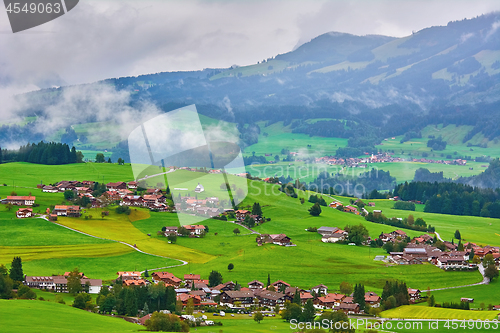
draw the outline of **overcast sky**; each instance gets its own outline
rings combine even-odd
[[[348,0],[329,0],[241,1],[222,0],[200,1],[185,0],[171,1],[80,0],[78,6],[63,16],[51,22],[20,33],[12,34],[4,7],[0,8],[0,81],[5,93],[6,81],[9,86],[8,92],[30,89],[46,85],[71,84],[90,82],[112,77],[127,76],[166,71],[190,70],[251,64],[277,54],[286,52],[320,34],[331,31],[345,32],[359,35],[380,34],[401,37],[430,26],[445,25],[450,21],[473,17],[493,11],[500,11],[500,0]]]

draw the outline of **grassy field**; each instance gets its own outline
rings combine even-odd
[[[475,136],[464,144],[462,140],[471,128],[471,126],[461,126],[449,125],[444,127],[440,124],[435,126],[427,126],[421,132],[423,138],[415,138],[403,143],[399,143],[403,136],[396,136],[395,139],[389,138],[376,148],[386,151],[390,151],[394,150],[396,156],[409,157],[410,152],[414,158],[421,158],[424,151],[429,154],[428,158],[433,159],[444,159],[447,155],[458,156],[471,156],[474,158],[480,156],[490,156],[494,157],[500,155],[500,143],[496,141],[490,141],[479,134]],[[431,152],[431,148],[427,147],[428,135],[433,135],[437,138],[440,134],[447,143],[446,149],[442,151],[435,151]],[[486,144],[488,148],[483,148],[475,145],[481,144]],[[467,147],[468,143],[475,146]]]
[[[78,258],[76,256],[58,259],[54,259],[34,260],[23,263],[23,268],[25,273],[31,275],[44,275],[61,274],[78,266],[80,272],[84,272],[89,278],[97,278],[105,280],[117,279],[116,271],[140,271],[180,264],[177,260],[167,259],[159,257],[143,254],[136,251],[131,252],[112,255],[85,257]]]
[[[247,231],[241,227],[242,235],[235,236],[232,231],[236,227],[233,223],[213,220],[208,220],[202,223],[209,226],[209,233],[204,239],[188,238],[179,238],[177,244],[187,248],[191,248],[214,257],[208,264],[189,263],[190,265],[173,268],[168,270],[179,276],[194,271],[206,278],[212,269],[221,271],[225,280],[231,280],[245,283],[255,279],[266,280],[268,272],[273,280],[284,279],[289,283],[305,288],[324,283],[334,291],[344,279],[354,283],[363,281],[370,290],[379,291],[387,279],[396,278],[405,280],[409,286],[425,289],[429,286],[446,286],[457,285],[464,281],[479,282],[481,278],[478,272],[445,272],[431,265],[413,266],[396,266],[386,267],[383,263],[372,261],[375,255],[386,254],[382,249],[322,243],[320,235],[304,231],[311,226],[337,226],[343,228],[347,224],[356,224],[363,223],[374,238],[382,232],[389,232],[395,229],[389,226],[367,222],[361,217],[325,207],[320,217],[312,217],[307,211],[311,204],[307,202],[302,206],[298,199],[292,199],[277,190],[277,186],[251,181],[249,187],[249,195],[241,206],[245,208],[254,202],[261,202],[265,216],[272,220],[254,229],[262,233],[286,233],[297,247],[282,247],[270,244],[258,247],[255,241],[255,235],[244,235]],[[175,225],[175,215],[170,214],[152,213],[149,219],[136,221],[132,224],[143,233],[150,233],[157,241],[166,243],[165,237],[155,236],[162,226]],[[232,272],[227,271],[227,266],[230,262],[236,266]],[[421,233],[409,231],[412,236]]]
[[[1,176],[0,183],[5,183],[10,186],[34,188],[42,181],[45,184],[49,184],[64,180],[92,180],[106,183],[110,182],[125,181],[129,181],[133,180],[132,170],[130,164],[122,165],[103,163],[85,163],[71,164],[56,166],[33,164],[22,162],[10,163],[0,164],[0,172]]]
[[[281,149],[288,149],[292,152],[299,152],[304,156],[313,155],[317,156],[334,155],[338,148],[347,146],[347,139],[337,138],[328,138],[315,136],[311,137],[307,134],[295,133],[291,133],[290,126],[283,126],[283,122],[278,122],[266,127],[264,122],[257,122],[261,129],[259,137],[258,143],[245,148],[245,155],[251,155],[253,151],[257,155],[273,154],[268,156],[268,160],[274,160],[274,155],[278,154],[282,159]]]
[[[110,243],[110,241],[95,238],[74,232],[70,230],[43,219],[34,218],[24,219],[20,219],[0,218],[0,246],[15,246],[21,244],[28,244],[31,246],[69,245],[88,244],[99,244]]]
[[[475,319],[487,320],[497,319],[498,312],[494,311],[477,311],[461,310],[441,308],[434,308],[423,306],[402,306],[397,308],[385,311],[380,314],[381,317],[388,318],[422,319],[457,319],[461,320],[468,319]]]
[[[61,218],[57,221],[64,225],[89,234],[104,238],[125,242],[129,244],[136,244],[138,249],[149,253],[172,258],[182,259],[191,262],[205,263],[214,258],[212,256],[202,252],[178,245],[168,244],[157,239],[151,237],[137,229],[129,220],[127,215],[120,215],[111,210],[110,215],[102,219],[95,218],[87,220],[80,218]],[[102,209],[88,209],[85,215],[101,216]],[[174,214],[162,213],[166,215],[176,216]],[[158,230],[149,232],[154,235]]]
[[[434,291],[432,293],[435,297],[437,303],[448,302],[459,302],[461,297],[467,297],[474,298],[474,303],[470,304],[472,308],[478,308],[482,302],[487,306],[490,304],[497,305],[500,303],[499,294],[500,296],[500,281],[496,280],[487,285],[483,285],[468,287],[457,289],[450,289],[446,290]]]
[[[68,306],[52,302],[48,302],[21,300],[0,300],[0,323],[1,331],[6,333],[29,332],[39,333],[43,332],[66,333],[73,332],[77,333],[122,332],[136,332],[142,329],[140,326],[127,322],[123,319],[95,314]]]
[[[394,201],[386,200],[369,200],[376,203],[376,207],[367,207],[368,212],[377,209],[381,209],[383,214],[388,217],[407,217],[410,213],[416,218],[420,217],[424,219],[426,223],[436,227],[436,230],[444,240],[451,241],[455,231],[460,230],[463,241],[470,241],[478,244],[496,246],[500,246],[500,236],[498,232],[500,224],[500,219],[487,218],[467,216],[461,216],[441,214],[427,213],[423,212],[423,205],[416,205],[417,211],[413,212],[393,209]]]

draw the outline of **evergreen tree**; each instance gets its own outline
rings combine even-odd
[[[22,262],[21,257],[14,257],[12,262],[9,277],[14,281],[15,285],[14,287],[16,287],[20,282],[24,281],[24,275],[22,267]]]
[[[459,240],[461,240],[461,235],[459,230],[457,229],[455,232],[454,237]]]
[[[297,305],[301,305],[300,295],[298,291],[298,289],[296,289],[294,295],[292,303],[299,304]]]
[[[267,288],[271,285],[270,274],[268,273],[267,281],[266,288]]]
[[[315,312],[316,312],[314,307],[313,302],[310,298],[306,303],[303,310],[302,317],[302,321],[305,322],[313,322],[315,318]]]
[[[259,203],[255,202],[253,205],[252,210],[252,215],[255,215],[262,216],[262,212],[261,207]]]
[[[210,287],[214,287],[222,283],[223,280],[220,272],[214,270],[213,269],[209,275],[209,285]]]
[[[475,255],[474,250],[475,249],[471,249],[471,251],[469,255],[469,260],[472,261]]]
[[[2,150],[0,146],[0,163],[1,165],[3,160],[2,155]]]
[[[309,210],[310,215],[314,216],[318,216],[322,213],[321,208],[318,202],[316,202]]]
[[[354,302],[359,304],[360,310],[363,311],[365,307],[365,292],[364,285],[360,284],[356,284],[354,288],[354,292],[353,297]]]

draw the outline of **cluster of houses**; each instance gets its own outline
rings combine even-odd
[[[317,231],[321,236],[322,234],[322,242],[329,243],[334,243],[338,241],[342,241],[345,240],[348,234],[347,232],[337,227],[329,227],[323,226],[319,228],[318,227]]]
[[[206,227],[203,225],[185,225],[183,226],[189,233],[189,237],[198,237],[202,235],[202,234],[206,232]],[[174,234],[178,236],[183,236],[179,231],[179,227],[175,226],[167,226],[163,232],[164,236],[166,237],[172,234]]]
[[[68,292],[67,279],[70,273],[71,272],[65,272],[64,275],[44,276],[25,276],[23,284],[31,288],[34,288],[42,290],[46,290],[56,292]],[[102,280],[98,279],[90,279],[86,277],[83,273],[80,273],[80,280],[83,290],[88,290],[88,293],[93,294],[98,294],[102,287]]]
[[[255,238],[258,246],[262,246],[263,244],[270,243],[281,246],[295,246],[297,245],[292,243],[290,237],[286,236],[286,234],[261,234]]]
[[[348,167],[355,167],[366,168],[369,163],[395,162],[404,162],[404,158],[394,157],[392,153],[380,153],[361,158],[340,158],[332,156],[327,156],[316,158],[315,161],[316,163],[320,163],[332,165],[345,165]]]
[[[483,258],[488,254],[492,255],[498,268],[500,264],[500,258],[499,247],[493,247],[489,246],[481,247],[474,244],[469,247],[469,243],[464,244],[464,251],[457,251],[457,245],[445,241],[446,252],[438,248],[423,242],[412,242],[418,239],[423,240],[425,235],[421,236],[413,239],[411,243],[401,252],[391,252],[388,260],[393,263],[406,265],[417,264],[421,264],[424,262],[428,262],[444,270],[455,269],[473,269],[477,265],[469,262],[471,252],[474,251],[474,255]]]
[[[28,195],[30,196],[7,196],[7,198],[0,201],[1,204],[11,204],[17,206],[28,206],[28,207],[20,207],[16,213],[16,217],[19,218],[28,218],[33,216],[33,209],[29,207],[34,205],[35,203],[36,197],[34,196]]]
[[[344,206],[341,202],[337,201],[334,201],[329,204],[330,209],[331,208],[340,209],[337,207],[342,207],[344,212],[351,213],[352,213],[356,215],[367,215],[368,211],[363,207],[364,208],[359,208],[355,206],[348,205]],[[366,205],[373,207],[375,206],[375,203],[371,202]],[[353,203],[356,204],[360,201],[362,200],[358,199]]]
[[[189,196],[180,196],[175,202],[175,209],[177,212],[181,212],[209,217],[217,216],[221,214],[224,210],[218,206],[222,205],[221,204],[219,198],[215,197],[205,197],[205,199],[201,199],[196,196],[195,197]],[[204,191],[204,187],[199,183],[195,190],[195,193],[200,193]]]
[[[311,298],[316,309],[327,309],[340,310],[350,314],[360,313],[359,304],[355,303],[352,296],[336,293],[328,293],[328,287],[322,284],[307,290],[296,287],[292,287],[287,283],[281,280],[276,281],[266,288],[263,282],[256,280],[249,282],[247,287],[242,287],[231,281],[223,283],[214,287],[209,287],[208,280],[203,279],[197,274],[186,274],[182,279],[169,272],[153,272],[151,282],[141,276],[140,272],[117,272],[119,277],[125,286],[135,285],[139,286],[162,282],[167,286],[174,286],[178,298],[185,306],[191,298],[195,307],[206,305],[214,306],[218,304],[232,308],[245,308],[255,305],[273,308],[277,306],[283,308],[285,302],[294,300],[295,293],[299,294],[301,303],[305,304]],[[364,301],[374,307],[380,306],[381,297],[372,292],[366,292]],[[420,289],[408,289],[411,303],[420,299]]]

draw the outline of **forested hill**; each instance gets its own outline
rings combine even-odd
[[[231,121],[244,125],[264,120],[273,123],[279,121],[292,125],[294,131],[314,135],[350,138],[348,147],[358,149],[342,152],[345,156],[358,154],[360,150],[367,151],[383,138],[417,131],[430,124],[452,124],[473,126],[464,141],[481,132],[490,140],[500,135],[497,124],[500,120],[500,29],[496,29],[500,18],[500,13],[492,13],[472,19],[450,22],[446,26],[430,27],[403,38],[379,36],[358,36],[342,33],[327,33],[317,37],[293,51],[280,55],[272,55],[255,65],[222,69],[207,69],[200,71],[150,74],[137,77],[108,79],[101,83],[114,86],[117,90],[130,92],[130,106],[135,107],[146,101],[152,102],[164,111],[195,103],[201,113],[213,118]],[[66,88],[62,87],[27,94],[28,102],[23,115],[36,115],[41,120],[54,104],[58,103]],[[330,118],[311,124],[306,121],[313,118]],[[8,139],[13,140],[16,131],[10,131]],[[95,115],[89,115],[88,121],[95,121]],[[29,126],[37,129],[36,121]]]
[[[460,177],[454,180],[443,177],[443,172],[437,172],[433,173],[424,168],[420,168],[415,171],[414,182],[427,182],[434,183],[453,182],[458,184],[462,184],[474,187],[494,189],[500,188],[500,160],[497,158],[490,161],[488,168],[485,171],[478,175],[467,177]]]

